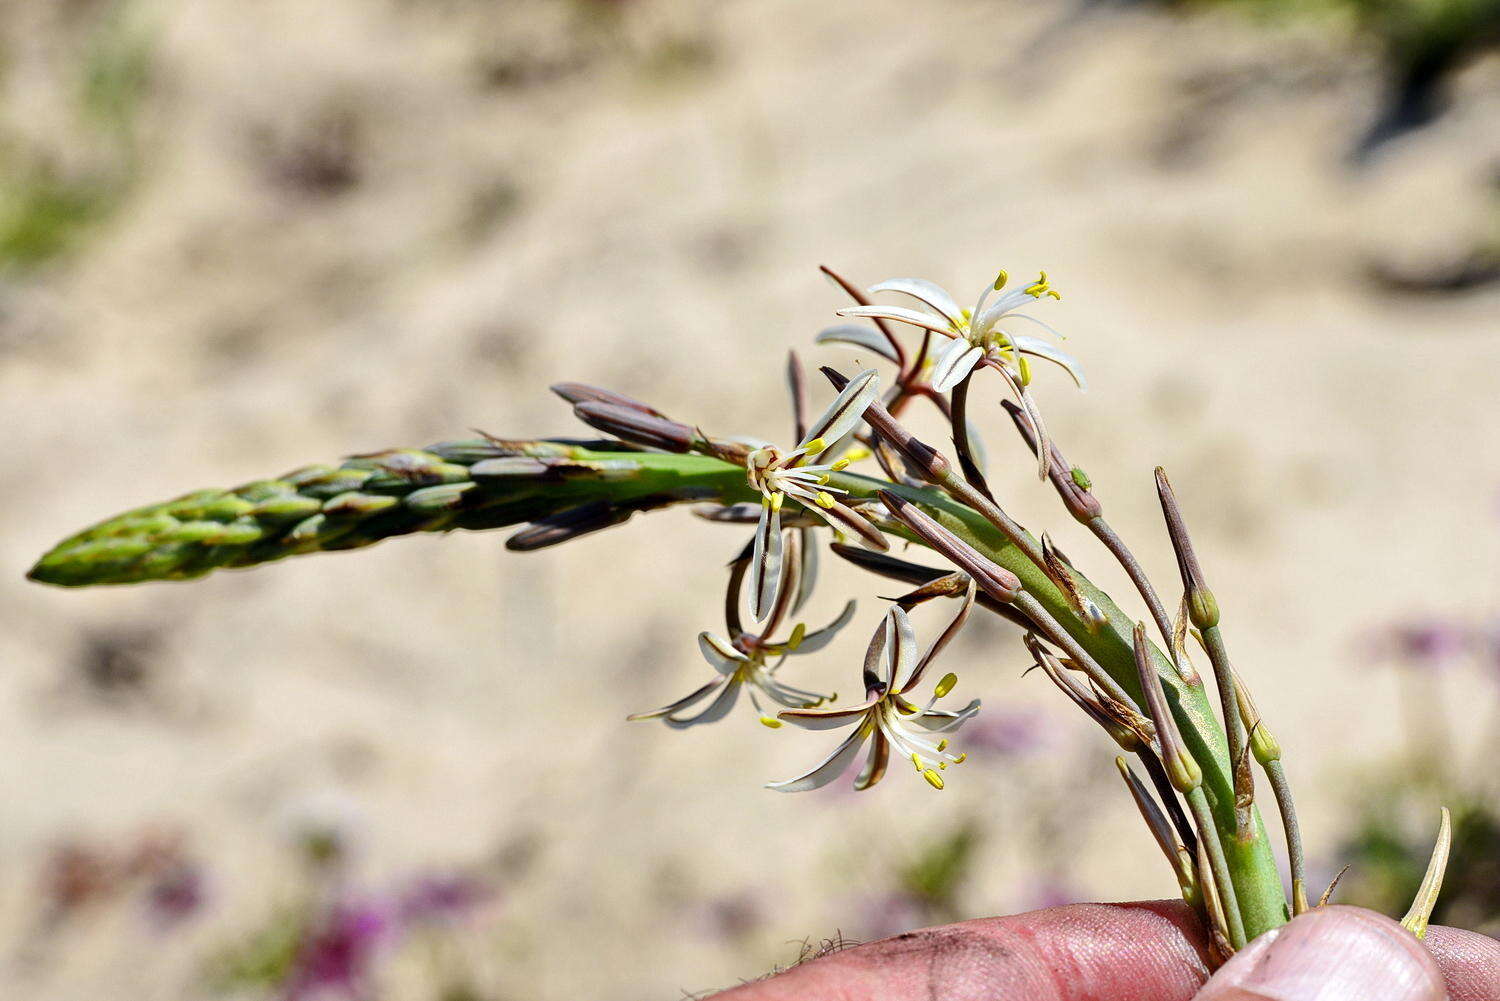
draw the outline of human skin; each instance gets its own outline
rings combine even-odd
[[[1457,929],[1431,926],[1424,944],[1391,919],[1360,908],[1334,906],[1317,909],[1257,939],[1210,978],[1204,937],[1193,913],[1178,900],[1118,904],[1080,904],[920,930],[821,957],[773,977],[715,995],[729,1001],[1227,1001],[1500,1001],[1500,941]]]

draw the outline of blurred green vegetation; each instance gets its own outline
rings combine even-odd
[[[89,232],[107,219],[126,195],[137,173],[135,126],[148,82],[153,35],[139,14],[139,4],[122,0],[81,32],[78,61],[61,71],[70,78],[59,82],[70,95],[71,119],[55,123],[56,137],[66,148],[82,151],[77,164],[71,154],[65,167],[62,157],[16,136],[13,130],[0,125],[0,270],[28,270],[71,252]]]
[[[1319,20],[1345,23],[1379,47],[1388,91],[1382,109],[1361,146],[1364,152],[1401,132],[1432,120],[1443,110],[1442,88],[1447,78],[1477,53],[1500,45],[1500,0],[1167,0],[1170,6],[1186,10],[1213,7],[1234,8],[1267,20]]]

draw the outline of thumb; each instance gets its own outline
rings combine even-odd
[[[1263,934],[1230,959],[1195,996],[1194,1001],[1362,1001],[1371,997],[1387,1001],[1443,1001],[1447,997],[1439,967],[1420,941],[1397,922],[1369,910],[1345,906],[1329,906],[1310,911],[1286,925]]]

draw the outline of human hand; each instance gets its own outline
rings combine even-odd
[[[779,975],[717,995],[725,1001],[1141,1001],[1441,1001],[1500,1001],[1500,941],[1457,929],[1431,926],[1423,943],[1396,922],[1368,910],[1344,906],[1321,907],[1255,940],[1210,978],[1206,961],[1206,941],[1193,913],[1178,900],[1119,904],[1079,904],[916,931],[812,960]]]

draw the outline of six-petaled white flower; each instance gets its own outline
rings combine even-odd
[[[958,680],[954,674],[945,675],[924,707],[906,698],[920,683],[925,671],[965,622],[976,595],[971,582],[959,613],[927,652],[919,657],[916,637],[906,612],[898,605],[893,605],[874,634],[865,659],[866,701],[854,707],[790,709],[780,713],[778,718],[805,728],[819,730],[853,726],[851,734],[814,768],[792,779],[767,784],[769,788],[789,792],[810,790],[825,786],[843,774],[868,740],[872,746],[854,784],[857,791],[871,787],[884,775],[892,752],[909,761],[934,789],[944,788],[943,771],[965,759],[965,755],[950,751],[946,736],[979,712],[980,702],[977,698],[960,711],[934,709],[935,701],[949,693]]]
[[[763,621],[770,613],[782,588],[784,535],[781,529],[781,513],[786,497],[790,496],[838,531],[852,531],[869,547],[884,550],[889,547],[882,534],[863,517],[835,497],[846,492],[828,485],[830,475],[849,466],[847,457],[826,464],[815,461],[831,450],[858,426],[866,409],[879,395],[878,373],[868,369],[850,381],[826,411],[812,424],[796,447],[784,453],[769,443],[749,453],[746,466],[749,485],[762,493],[762,505],[754,539],[751,569],[750,608],[755,621]]]
[[[821,629],[809,631],[800,622],[783,641],[770,639],[790,615],[794,615],[810,588],[799,586],[804,565],[795,551],[805,543],[800,534],[794,534],[789,542],[790,555],[788,580],[760,634],[743,631],[738,607],[749,559],[746,552],[734,563],[726,604],[726,620],[731,640],[707,631],[698,634],[699,647],[705,659],[717,672],[717,676],[687,696],[658,709],[628,717],[633,720],[661,718],[670,727],[683,728],[720,720],[732,710],[742,689],[747,691],[762,723],[774,729],[781,726],[761,698],[785,708],[813,708],[836,698],[783,683],[775,674],[790,655],[814,653],[824,648],[853,617],[856,602],[849,601],[837,619]],[[679,714],[698,705],[718,693],[698,714],[686,717]]]
[[[948,392],[981,367],[995,368],[1006,379],[1032,424],[1042,445],[1038,452],[1041,474],[1045,477],[1049,458],[1045,430],[1039,410],[1027,389],[1032,379],[1027,357],[1041,358],[1063,367],[1081,389],[1086,385],[1076,361],[1046,340],[1013,331],[1015,321],[1026,321],[1060,337],[1050,325],[1022,310],[1046,298],[1060,298],[1043,271],[1036,282],[1004,294],[1007,276],[1003,270],[994,283],[985,289],[972,310],[961,309],[950,294],[933,282],[911,278],[892,279],[872,287],[869,292],[898,292],[916,299],[928,309],[915,309],[897,306],[859,306],[839,310],[838,315],[895,320],[949,337],[951,341],[936,355],[929,383],[939,392]],[[1002,293],[994,302],[989,301],[992,293]]]

